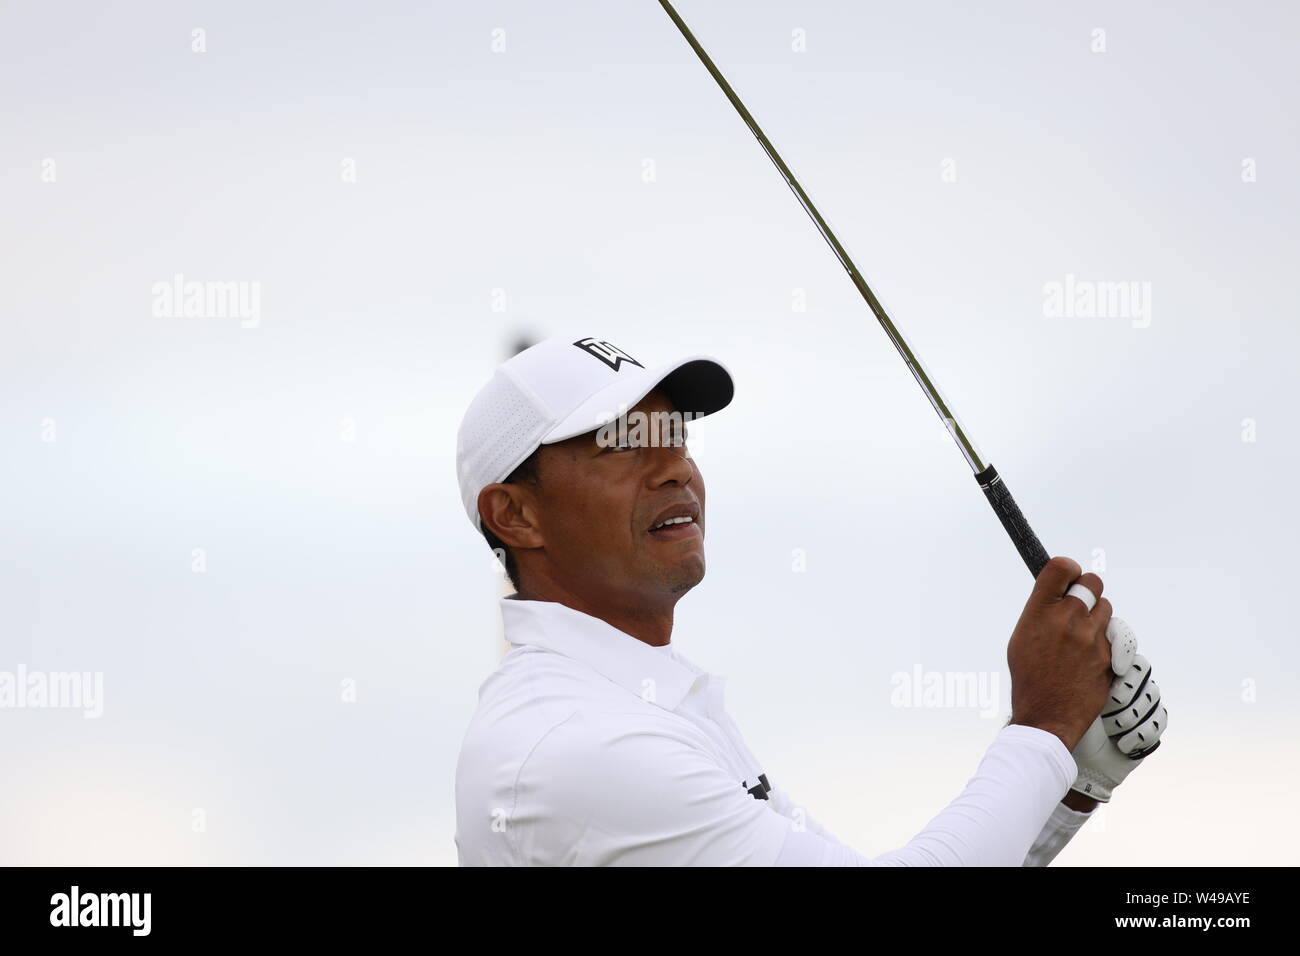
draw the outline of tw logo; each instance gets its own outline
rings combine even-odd
[[[622,350],[606,341],[588,337],[572,343],[576,346],[599,359],[615,371],[619,371],[621,364],[625,361],[637,366],[644,368],[642,364]]]

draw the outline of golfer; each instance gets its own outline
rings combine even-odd
[[[1056,557],[1040,573],[1010,637],[1007,654],[1012,683],[1010,722],[998,732],[965,788],[905,846],[870,858],[842,843],[774,782],[725,710],[722,679],[697,667],[671,644],[675,606],[705,575],[706,493],[703,476],[686,449],[690,420],[722,410],[734,396],[731,375],[717,360],[697,356],[651,368],[604,339],[568,337],[544,341],[507,360],[472,400],[458,433],[457,474],[467,516],[502,560],[516,592],[500,602],[509,652],[480,688],[478,704],[464,738],[456,772],[457,847],[460,865],[730,865],[829,866],[904,865],[1046,865],[1133,768],[1156,747],[1169,719],[1147,662],[1103,595],[1103,581],[1068,558]]]

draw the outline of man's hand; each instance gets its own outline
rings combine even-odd
[[[1114,679],[1103,713],[1093,722],[1072,752],[1079,767],[1079,775],[1070,790],[1101,802],[1109,802],[1113,791],[1145,758],[1133,759],[1133,754],[1150,754],[1157,746],[1168,724],[1168,712],[1162,700],[1159,687],[1153,679],[1149,661],[1139,653],[1127,673]]]
[[[1102,597],[1103,583],[1095,573],[1080,575],[1081,567],[1068,557],[1053,557],[1041,571],[1010,640],[1007,654],[1012,683],[1012,724],[1033,726],[1058,735],[1068,750],[1074,750],[1090,726],[1107,707],[1112,675],[1112,647],[1105,634],[1113,612],[1110,602]],[[1081,599],[1064,593],[1075,581],[1099,598],[1090,613]]]

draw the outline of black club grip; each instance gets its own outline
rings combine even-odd
[[[991,464],[986,469],[975,476],[994,510],[1035,579],[1050,559],[1014,500],[1009,490]],[[1128,755],[1132,760],[1139,760],[1155,752],[1162,742],[1158,741],[1151,747]]]
[[[991,464],[984,470],[974,476],[1035,580],[1049,559],[1048,555],[1021,512],[1005,483]]]

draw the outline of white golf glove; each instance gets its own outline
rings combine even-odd
[[[1112,681],[1109,703],[1072,751],[1080,772],[1071,789],[1103,803],[1110,800],[1113,791],[1141,761],[1158,747],[1160,738],[1168,724],[1168,714],[1158,686],[1152,678],[1150,664],[1144,656],[1136,653],[1136,635],[1122,619],[1112,617],[1106,633],[1113,647],[1113,666],[1117,671],[1126,658],[1132,663]]]

